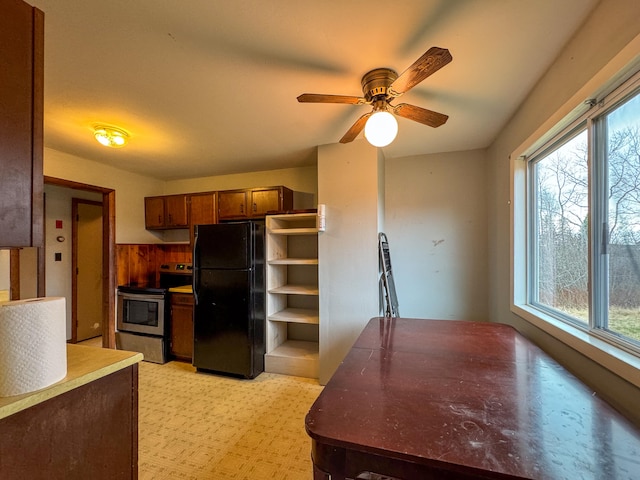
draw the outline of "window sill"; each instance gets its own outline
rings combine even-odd
[[[623,349],[603,340],[588,332],[554,318],[530,307],[523,305],[512,305],[512,312],[600,365],[634,385],[640,388],[640,358],[628,352]]]

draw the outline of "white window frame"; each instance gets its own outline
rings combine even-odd
[[[612,341],[611,335],[599,330],[584,328],[573,322],[564,321],[528,304],[528,282],[527,259],[528,255],[527,232],[530,214],[527,199],[527,157],[561,137],[569,130],[587,121],[589,130],[591,126],[590,117],[594,117],[594,98],[596,109],[600,101],[608,96],[607,104],[614,102],[631,89],[636,88],[640,78],[640,38],[636,38],[548,120],[510,155],[510,176],[511,180],[510,203],[511,223],[510,227],[511,293],[511,311],[515,314],[640,388],[640,355],[624,346]],[[590,235],[595,235],[593,228]],[[592,264],[591,269],[598,267]]]

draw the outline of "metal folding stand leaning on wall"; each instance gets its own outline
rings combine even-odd
[[[387,237],[385,233],[381,232],[378,234],[379,252],[379,258],[382,271],[381,276],[384,290],[385,316],[390,317],[398,317],[399,313],[397,296],[392,271],[392,266],[390,256],[389,245]]]

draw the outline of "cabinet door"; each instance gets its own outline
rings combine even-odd
[[[165,203],[165,226],[168,228],[181,228],[179,227],[188,228],[188,215],[186,195],[172,195],[164,197]]]
[[[207,193],[190,195],[189,207],[190,229],[191,244],[193,245],[194,233],[194,226],[204,224],[213,224],[217,223],[216,195],[214,191]]]
[[[248,216],[247,207],[247,191],[222,191],[218,193],[218,219],[237,218],[243,218]]]
[[[44,17],[42,12],[19,0],[0,1],[0,157],[2,161],[2,172],[0,181],[0,247],[40,246],[42,242],[43,222],[43,173],[42,169],[43,107],[43,33]]]
[[[163,228],[165,224],[164,220],[165,212],[164,208],[165,204],[163,197],[145,197],[145,227],[148,229],[154,229]]]
[[[171,310],[172,314],[171,319],[171,354],[179,359],[191,361],[193,352],[193,296],[186,294],[177,294],[173,293],[171,302],[172,302]]]
[[[278,211],[282,209],[281,194],[281,188],[273,188],[271,189],[255,189],[251,191],[251,195],[250,214],[253,216],[264,216],[269,211]]]

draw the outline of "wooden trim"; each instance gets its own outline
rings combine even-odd
[[[53,185],[79,190],[94,192],[103,193],[103,194],[113,192],[114,190],[110,188],[102,187],[84,183],[44,175],[44,183],[49,185]]]
[[[40,248],[44,246],[44,208],[43,157],[44,113],[44,13],[36,8],[33,8],[33,37],[32,80],[33,84],[32,95],[32,196],[32,205],[31,209],[32,217],[31,245]]]
[[[116,253],[115,240],[116,230],[115,207],[115,190],[103,194],[103,290],[104,312],[103,325],[103,347],[108,348],[115,348],[115,326],[116,298],[115,291],[117,286]]]

